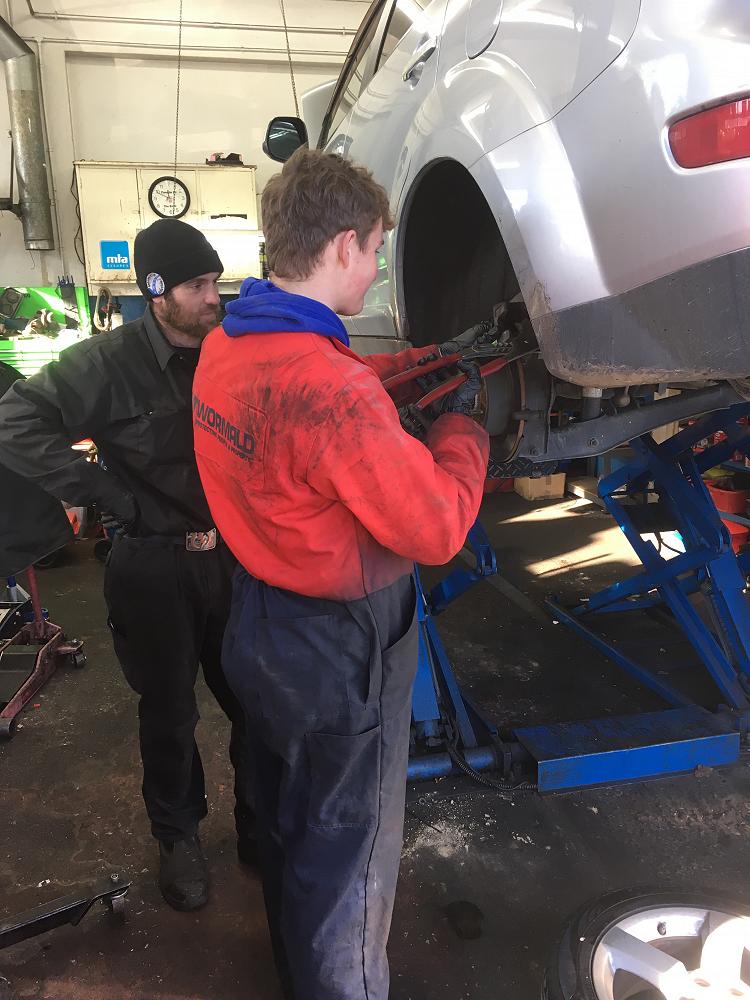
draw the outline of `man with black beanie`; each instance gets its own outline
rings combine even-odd
[[[138,233],[133,246],[137,283],[149,305],[141,319],[73,346],[31,378],[16,382],[0,401],[0,464],[29,479],[54,496],[75,505],[94,505],[119,525],[105,571],[104,589],[115,650],[129,685],[138,693],[144,801],[160,851],[160,887],[167,902],[178,910],[196,910],[208,900],[208,873],[197,830],[207,811],[202,764],[194,736],[198,716],[194,688],[199,663],[215,697],[232,722],[230,755],[235,767],[235,809],[239,859],[251,865],[255,861],[254,821],[247,764],[247,743],[243,715],[221,672],[220,655],[224,628],[229,612],[234,560],[213,525],[195,464],[191,410],[192,383],[203,339],[221,318],[217,283],[224,266],[216,252],[200,231],[182,221],[164,218]],[[95,440],[101,461],[93,465],[69,446],[85,436]]]

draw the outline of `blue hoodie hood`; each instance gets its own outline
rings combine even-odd
[[[337,339],[348,347],[350,342],[343,322],[329,307],[313,299],[284,291],[270,281],[250,277],[244,280],[238,298],[228,303],[222,326],[227,335],[237,337],[252,333],[287,332],[312,332]]]

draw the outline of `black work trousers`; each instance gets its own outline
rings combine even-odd
[[[416,669],[418,640],[414,581],[408,576],[364,599],[345,603],[309,598],[265,585],[240,568],[235,572],[232,610],[224,644],[224,670],[248,717],[252,743],[259,844],[267,912],[277,965],[288,994],[299,1000],[386,1000],[390,988],[386,950],[402,844],[412,685]]]
[[[221,667],[221,645],[231,602],[231,581],[235,560],[223,544],[211,551],[191,552],[172,540],[118,536],[114,541],[105,574],[104,590],[115,650],[129,685],[139,696],[139,729],[143,774],[143,795],[155,838],[171,842],[194,834],[207,812],[203,767],[194,734],[199,715],[194,690],[199,663],[203,669],[206,682],[231,722],[230,755],[235,771],[235,818],[239,837],[255,837],[255,825],[245,716],[228,685]]]

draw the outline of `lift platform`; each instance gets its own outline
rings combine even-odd
[[[478,520],[469,532],[466,543],[477,561],[473,569],[455,569],[428,593],[424,592],[419,571],[415,568],[419,633],[419,657],[412,701],[411,753],[408,772],[408,780],[420,780],[445,776],[456,770],[458,758],[475,770],[493,769],[497,766],[499,741],[497,730],[461,691],[436,626],[435,617],[476,584],[497,573],[497,560],[489,539]]]
[[[542,792],[642,779],[735,763],[750,722],[750,606],[746,591],[750,557],[733,553],[730,534],[715,507],[701,474],[727,461],[734,452],[750,453],[750,428],[740,421],[750,414],[750,403],[743,403],[708,415],[660,445],[648,434],[630,442],[635,458],[599,483],[599,494],[641,561],[642,570],[569,609],[549,600],[548,607],[553,619],[566,625],[666,702],[664,711],[518,729],[504,739],[460,691],[433,618],[474,584],[497,572],[497,559],[485,533],[477,523],[467,539],[477,558],[476,570],[456,570],[429,593],[422,595],[420,658],[413,703],[413,754],[408,772],[411,779],[435,777],[461,770],[499,770],[502,781],[517,782],[522,775]],[[598,633],[594,624],[605,614],[658,612],[687,637],[717,689],[720,702],[710,711]],[[648,538],[668,529],[680,542],[680,551],[663,551]],[[721,430],[727,439],[695,455],[694,445]]]

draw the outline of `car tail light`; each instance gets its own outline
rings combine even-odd
[[[685,168],[694,168],[750,156],[750,98],[742,98],[690,116],[675,123],[669,128],[669,141],[672,152],[678,164]]]

